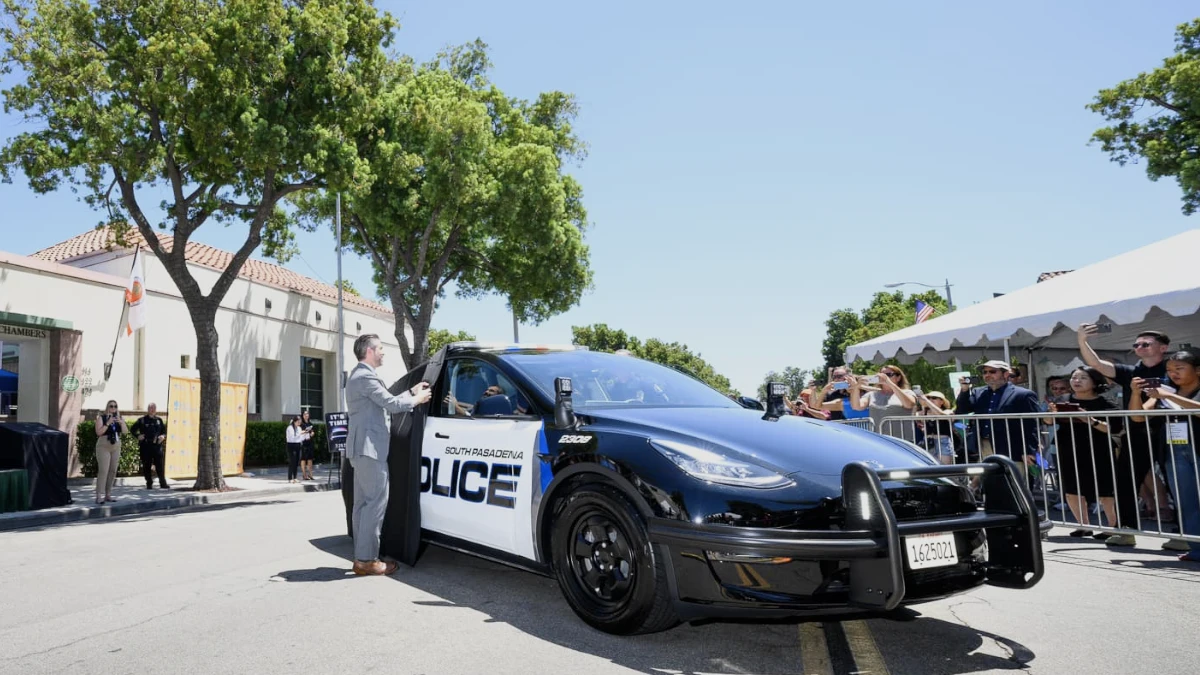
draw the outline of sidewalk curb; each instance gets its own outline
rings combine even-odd
[[[0,532],[64,524],[90,520],[96,520],[176,509],[252,500],[262,497],[304,492],[320,492],[340,490],[339,482],[310,485],[298,484],[284,485],[252,490],[242,490],[220,493],[184,493],[145,501],[92,505],[20,512],[0,518]]]

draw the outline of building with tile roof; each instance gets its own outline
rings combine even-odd
[[[0,360],[16,366],[18,378],[15,394],[0,396],[0,421],[40,422],[72,434],[70,449],[74,456],[73,434],[79,422],[113,398],[132,417],[154,401],[161,412],[168,412],[170,376],[197,378],[194,331],[187,308],[166,270],[134,230],[121,245],[109,229],[94,229],[28,256],[0,252],[0,275],[4,302],[0,312]],[[250,419],[282,420],[308,409],[316,421],[326,412],[339,411],[337,353],[342,351],[346,372],[353,366],[352,342],[363,333],[378,333],[390,353],[379,374],[389,383],[405,373],[395,338],[395,315],[383,304],[349,293],[344,293],[344,340],[339,344],[336,288],[266,261],[251,259],[245,264],[219,307],[216,320],[222,381],[248,385],[247,409]],[[206,292],[232,258],[232,253],[191,241],[185,253],[190,273]],[[145,291],[145,327],[125,332],[125,292],[139,244]],[[160,240],[167,249],[173,244],[166,235]]]

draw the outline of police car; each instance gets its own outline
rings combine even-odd
[[[384,553],[400,559],[401,539],[422,540],[552,576],[581,620],[614,635],[653,632],[702,617],[781,616],[860,609],[880,611],[960,593],[984,584],[1020,589],[1032,587],[1044,574],[1038,516],[1020,468],[999,455],[973,465],[941,466],[916,445],[846,426],[783,414],[783,385],[771,384],[765,412],[748,409],[688,375],[633,357],[575,348],[459,342],[447,347],[392,386],[397,393],[424,379],[434,389],[431,404],[393,420],[391,498],[383,537]],[[978,482],[982,501],[967,485]]]

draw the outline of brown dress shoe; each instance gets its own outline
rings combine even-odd
[[[357,575],[390,575],[396,571],[398,567],[397,563],[393,562],[385,562],[378,560],[367,562],[362,562],[355,560],[353,566],[353,572]]]

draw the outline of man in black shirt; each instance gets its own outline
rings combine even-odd
[[[1153,456],[1159,444],[1162,425],[1162,417],[1149,417],[1150,436],[1148,440],[1145,426],[1136,424],[1130,425],[1124,446],[1126,456],[1117,458],[1115,465],[1117,485],[1116,490],[1118,523],[1121,528],[1140,530],[1140,517],[1138,505],[1138,490],[1153,466]],[[1097,333],[1096,324],[1085,323],[1080,326],[1077,333],[1079,348],[1084,362],[1121,386],[1123,394],[1122,406],[1127,407],[1131,398],[1131,383],[1134,378],[1166,378],[1165,358],[1170,344],[1167,334],[1156,331],[1143,331],[1138,334],[1132,346],[1140,361],[1135,365],[1113,363],[1100,358],[1088,342],[1088,337]],[[1117,535],[1107,539],[1106,544],[1113,546],[1135,546],[1136,540],[1132,535]]]
[[[153,475],[151,471],[152,467],[159,477],[160,487],[164,489],[169,489],[165,474],[165,468],[164,445],[166,436],[165,431],[165,424],[161,418],[156,415],[157,409],[155,403],[150,403],[147,408],[148,414],[138,419],[131,428],[132,433],[137,434],[143,475],[147,483],[147,489],[153,489]]]

